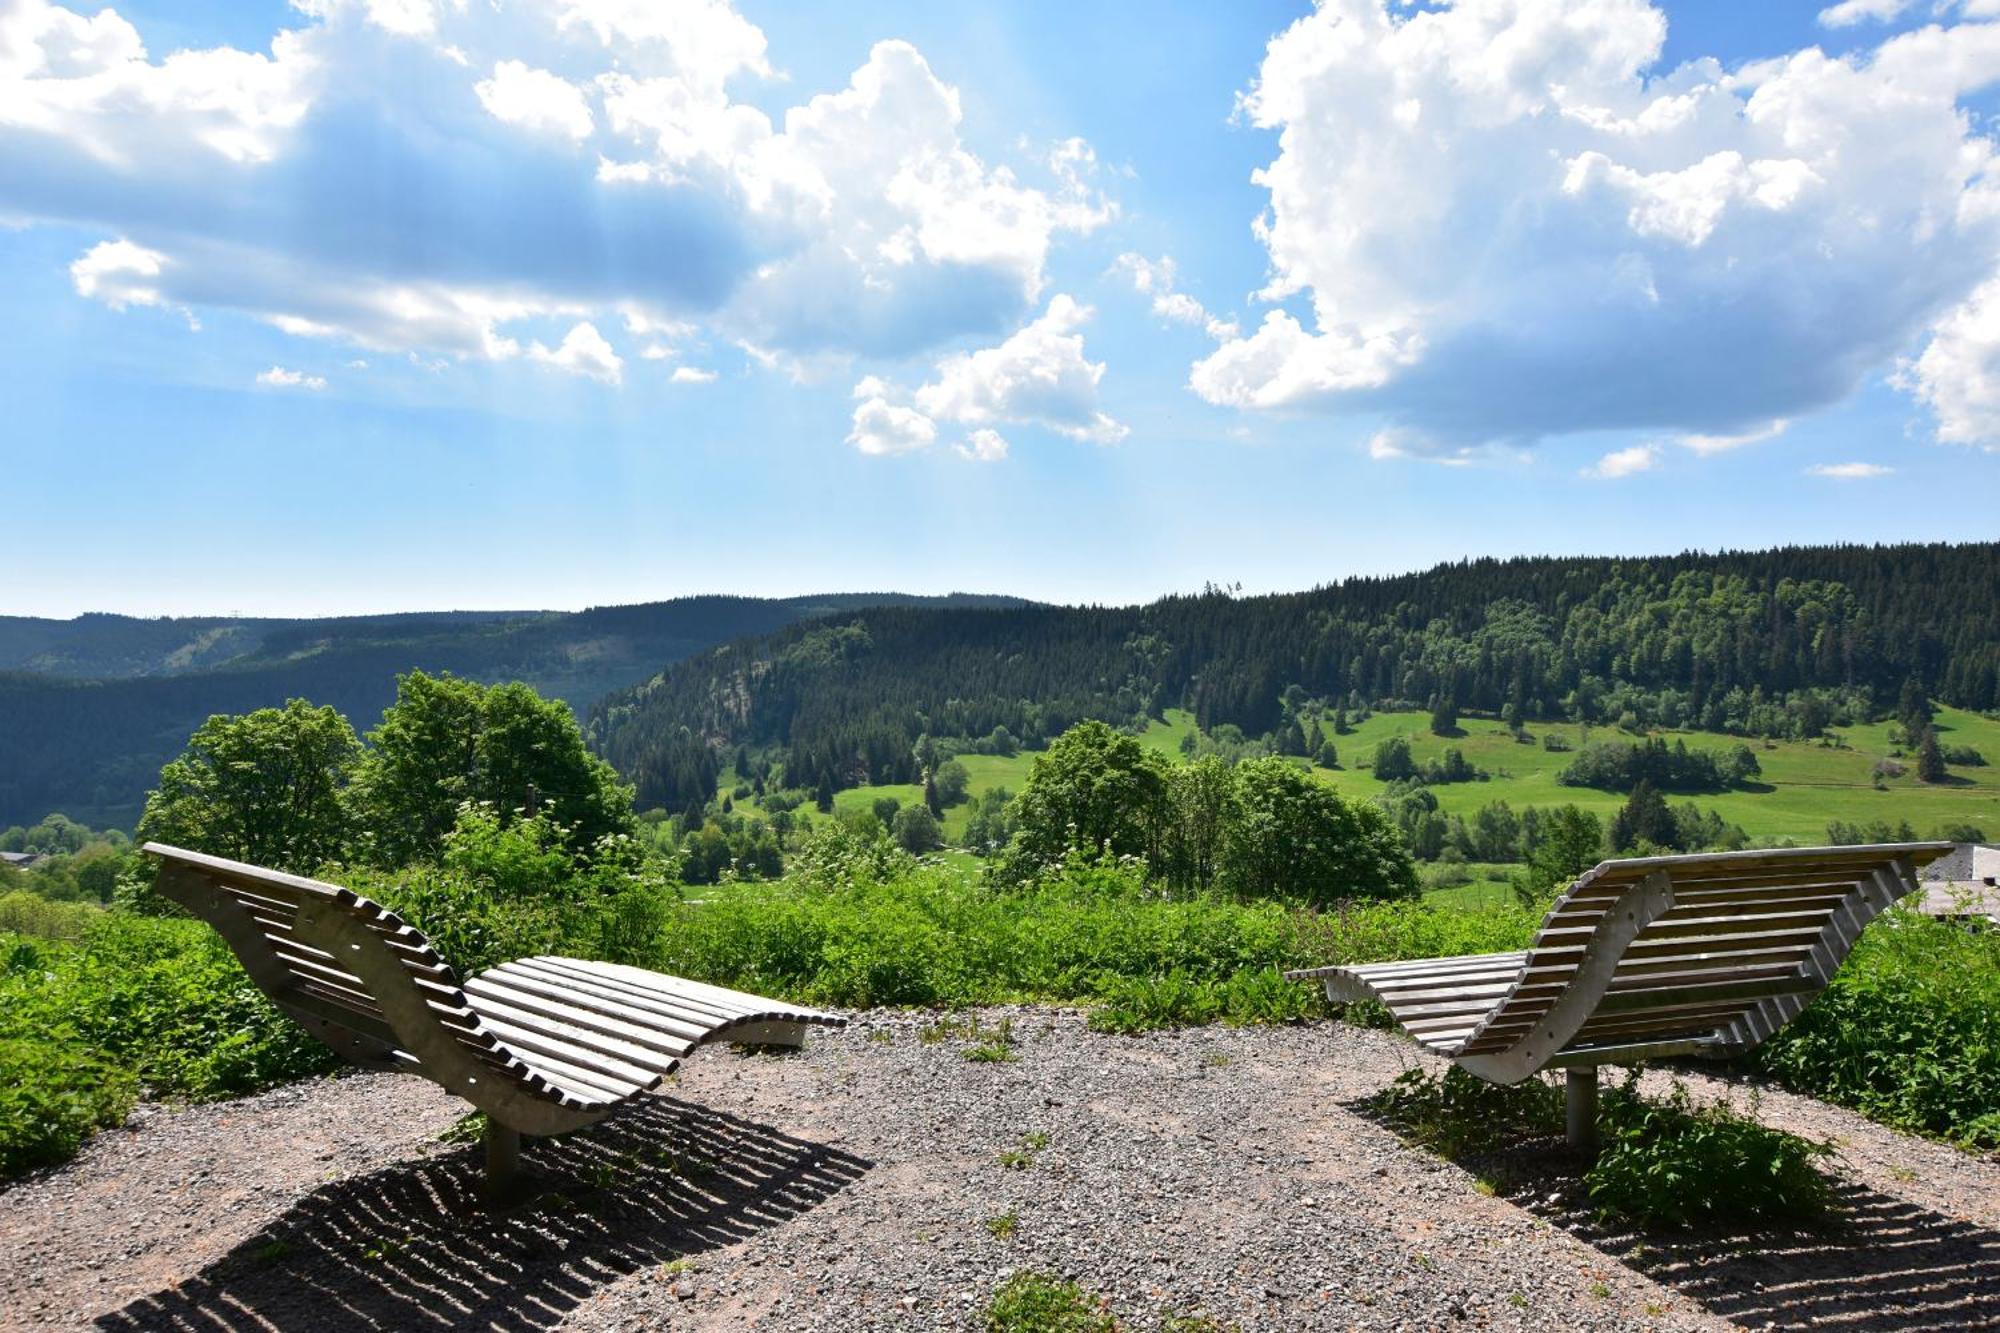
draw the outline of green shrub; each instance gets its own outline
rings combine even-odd
[[[1831,1190],[1815,1166],[1832,1148],[1763,1126],[1723,1104],[1694,1107],[1684,1084],[1677,1083],[1664,1101],[1640,1096],[1635,1073],[1604,1099],[1599,1116],[1600,1152],[1582,1180],[1599,1213],[1650,1227],[1816,1220],[1830,1208]],[[1410,1070],[1369,1101],[1369,1108],[1408,1139],[1454,1161],[1538,1143],[1553,1147],[1564,1131],[1564,1098],[1555,1084],[1540,1076],[1502,1088],[1452,1066],[1440,1077],[1420,1068]]]
[[[462,871],[426,866],[393,873],[356,869],[337,872],[341,883],[392,909],[427,936],[439,953],[463,978],[512,959],[539,954],[565,953],[580,921],[580,910],[568,895],[502,898]]]
[[[1554,1085],[1538,1076],[1507,1087],[1487,1082],[1452,1065],[1439,1077],[1420,1067],[1410,1069],[1367,1102],[1368,1109],[1411,1140],[1451,1160],[1514,1146],[1524,1141],[1561,1135],[1564,1125],[1563,1095]]]
[[[1898,910],[1869,927],[1829,987],[1800,1017],[1754,1053],[1753,1062],[1790,1088],[1846,1105],[1895,1127],[1954,1140],[1971,1148],[2000,1149],[2000,932],[1969,928]]]
[[[764,891],[669,909],[653,966],[714,982],[836,1006],[907,1005],[958,1007],[1023,1000],[1101,1000],[1146,1016],[1136,1027],[1212,1020],[1272,1021],[1323,1012],[1313,988],[1282,981],[1283,968],[1520,947],[1534,922],[1514,907],[1469,912],[1437,909],[1418,902],[1381,903],[1328,914],[1294,910],[1273,902],[1238,902],[1215,895],[1168,902],[1148,892],[1136,869],[1072,862],[1062,874],[1019,892],[968,884],[948,868],[910,867],[881,881],[864,875],[842,893],[825,892],[817,880],[789,880]]]
[[[984,1313],[983,1326],[987,1333],[1116,1333],[1117,1321],[1075,1283],[1034,1272],[1019,1272],[1008,1278],[995,1293]]]
[[[1543,916],[1541,909],[1513,903],[1469,908],[1439,907],[1420,902],[1356,903],[1322,913],[1300,914],[1295,923],[1299,938],[1296,952],[1303,966],[1454,956],[1525,949]]]
[[[9,962],[0,978],[0,1039],[51,1040],[129,1069],[155,1094],[205,1099],[237,1095],[333,1067],[337,1059],[288,1019],[256,989],[213,931],[197,922],[138,917],[104,912],[77,943],[33,942],[34,959],[20,958],[22,936],[0,937],[0,956]]]
[[[1092,1009],[1087,1021],[1092,1030],[1130,1034],[1162,1028],[1203,1024],[1215,1020],[1223,1010],[1215,982],[1195,979],[1178,970],[1158,977],[1107,976],[1102,984],[1103,1003]]]
[[[0,1038],[0,1179],[67,1159],[96,1128],[121,1123],[136,1097],[136,1081],[129,1072],[100,1060],[73,1044]]]
[[[1815,1164],[1831,1155],[1832,1146],[1768,1128],[1720,1103],[1693,1108],[1686,1087],[1677,1081],[1665,1101],[1638,1096],[1634,1075],[1623,1088],[1606,1097],[1599,1116],[1600,1153],[1584,1179],[1592,1201],[1604,1214],[1650,1226],[1766,1222],[1811,1222],[1824,1217],[1831,1205],[1831,1190]]]
[[[0,896],[0,933],[11,933],[55,940],[73,940],[81,937],[93,921],[102,915],[100,909],[84,903],[54,901],[32,892],[17,890]]]

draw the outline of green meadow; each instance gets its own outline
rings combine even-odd
[[[1922,837],[1948,823],[1969,823],[2000,837],[2000,719],[1942,707],[1935,718],[1940,739],[1947,747],[1970,746],[1990,760],[1990,767],[1953,767],[1948,783],[1920,783],[1908,755],[1898,759],[1909,771],[1875,786],[1876,763],[1895,756],[1889,721],[1845,728],[1813,741],[1767,741],[1694,731],[1658,733],[1696,749],[1725,749],[1748,743],[1756,753],[1763,772],[1751,788],[1712,793],[1671,794],[1669,800],[1711,808],[1758,843],[1821,843],[1830,822],[1908,824]],[[1340,767],[1314,767],[1315,774],[1349,797],[1374,797],[1386,788],[1370,771],[1375,747],[1388,737],[1405,736],[1420,764],[1457,747],[1489,780],[1432,787],[1442,809],[1469,819],[1480,806],[1503,799],[1514,808],[1574,804],[1608,820],[1624,802],[1622,794],[1560,784],[1556,777],[1585,744],[1636,739],[1610,726],[1529,725],[1524,744],[1495,719],[1462,718],[1459,736],[1434,736],[1427,712],[1374,713],[1334,740]],[[1020,792],[1035,759],[1033,751],[1010,756],[962,754],[974,797],[996,786]],[[1509,866],[1469,865],[1474,882],[1433,890],[1438,900],[1469,907],[1498,901],[1505,893]],[[883,796],[907,805],[923,799],[919,785],[897,784],[852,788],[835,793],[836,812],[866,811]],[[1140,736],[1145,745],[1178,761],[1183,738],[1195,732],[1193,715],[1171,709]],[[947,843],[961,839],[971,812],[970,803],[948,809],[942,822]],[[1545,749],[1548,735],[1561,736],[1567,751]],[[746,814],[760,809],[754,799],[737,803]]]
[[[1900,759],[1910,771],[1874,787],[1874,765],[1893,754],[1888,739],[1891,722],[1849,727],[1815,741],[1761,741],[1704,732],[1661,732],[1669,740],[1684,740],[1690,748],[1724,749],[1748,742],[1756,753],[1763,773],[1752,789],[1669,796],[1676,803],[1689,799],[1741,827],[1754,842],[1823,841],[1829,821],[1908,823],[1922,835],[1950,821],[1970,823],[2000,835],[2000,766],[1954,768],[1949,783],[1925,784],[1914,778],[1914,759]],[[1560,785],[1556,777],[1585,743],[1634,739],[1614,728],[1543,724],[1527,727],[1530,743],[1517,742],[1499,721],[1463,718],[1460,737],[1433,736],[1427,713],[1383,713],[1370,716],[1347,735],[1335,738],[1341,768],[1316,770],[1346,796],[1375,796],[1384,789],[1367,768],[1377,743],[1394,735],[1406,736],[1419,763],[1458,747],[1472,764],[1492,775],[1489,781],[1432,787],[1442,809],[1468,817],[1488,801],[1505,800],[1514,806],[1574,804],[1608,819],[1624,802],[1621,794]],[[1935,726],[1945,746],[1970,746],[2000,765],[2000,720],[1947,708],[1938,710]],[[1553,732],[1570,745],[1569,753],[1544,749],[1543,738]]]

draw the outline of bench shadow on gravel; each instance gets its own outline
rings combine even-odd
[[[528,1141],[523,1164],[555,1188],[531,1202],[495,1213],[478,1207],[481,1155],[478,1147],[321,1186],[294,1205],[284,1216],[193,1277],[95,1320],[101,1329],[533,1329],[549,1327],[618,1277],[736,1243],[812,1209],[863,1177],[871,1161],[678,1099],[654,1098],[588,1130],[553,1140]]]
[[[1833,1182],[1838,1218],[1823,1228],[1709,1232],[1638,1231],[1627,1224],[1603,1223],[1593,1218],[1575,1176],[1534,1175],[1518,1167],[1501,1188],[1504,1196],[1627,1266],[1697,1301],[1720,1316],[1750,1328],[1807,1326],[1884,1333],[2000,1326],[2000,1234],[1847,1181]]]
[[[2000,1327],[2000,1233],[1835,1177],[1835,1218],[1823,1227],[1709,1231],[1644,1230],[1595,1218],[1580,1179],[1588,1160],[1553,1141],[1463,1159],[1458,1165],[1495,1184],[1499,1196],[1598,1249],[1604,1256],[1702,1304],[1717,1316],[1749,1328],[1810,1327],[1885,1333]],[[1395,1132],[1396,1126],[1359,1100],[1344,1104],[1353,1113]]]

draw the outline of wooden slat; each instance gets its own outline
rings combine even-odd
[[[1589,1025],[1580,1031],[1574,1041],[1582,1043],[1599,1043],[1609,1040],[1667,1040],[1693,1033],[1720,1033],[1743,1009],[1739,1006],[1687,1011],[1673,1016],[1661,1016],[1659,1021],[1626,1021],[1607,1018]]]
[[[526,971],[519,962],[506,964],[481,975],[483,979],[503,982],[510,987],[526,989],[638,1025],[661,1029],[687,1037],[696,1043],[706,1039],[714,1024],[689,1017],[680,1011],[671,1011],[591,984]]]
[[[1346,966],[1335,969],[1363,976],[1395,976],[1405,973],[1446,974],[1461,971],[1502,970],[1510,966],[1517,966],[1527,955],[1526,950],[1507,953],[1387,962]]]
[[[1637,943],[1619,962],[1618,976],[1637,975],[1707,966],[1752,966],[1794,964],[1809,951],[1809,945],[1797,943],[1770,948],[1727,948],[1711,950],[1680,950],[1676,941],[1676,950],[1639,955]],[[1547,967],[1531,967],[1523,973],[1523,985],[1545,984],[1552,979],[1573,974],[1574,963]]]
[[[1664,1022],[1680,1022],[1693,1013],[1734,1014],[1748,1008],[1753,999],[1698,999],[1677,1003],[1669,1001],[1625,1011],[1596,1011],[1580,1031],[1586,1031],[1597,1025],[1612,1025],[1644,1028],[1658,1019]],[[1484,1050],[1486,1038],[1493,1037],[1504,1046],[1511,1043],[1511,1038],[1532,1026],[1532,1022],[1509,1021],[1492,1024],[1484,1032],[1479,1046]]]
[[[538,955],[527,963],[624,991],[634,995],[709,1015],[718,1023],[734,1021],[770,1010],[755,1004],[688,994],[685,990],[668,984],[651,984],[603,969],[580,966],[573,960]],[[672,982],[679,979],[662,977],[661,982]]]
[[[581,1045],[561,1033],[548,1031],[549,1022],[532,1016],[495,1013],[484,1015],[486,1027],[507,1047],[532,1066],[541,1066],[553,1061],[588,1076],[588,1080],[620,1098],[656,1082],[661,1072]]]
[[[1413,985],[1407,989],[1386,989],[1378,987],[1384,1002],[1394,1009],[1406,1004],[1448,999],[1487,998],[1491,1001],[1508,994],[1514,983],[1510,980],[1484,981],[1467,985],[1442,985],[1430,983],[1421,986]]]
[[[1742,1002],[1810,991],[1817,988],[1817,982],[1795,975],[1781,977],[1722,981],[1710,980],[1702,983],[1608,991],[1601,999],[1595,1012],[1601,1014],[1637,1012],[1664,1008],[1697,1000]]]
[[[1630,972],[1622,967],[1615,971],[1606,989],[1605,996],[1679,986],[1775,981],[1799,976],[1796,962],[1777,962],[1754,968],[1727,962],[1704,968],[1677,962],[1669,968]],[[1545,979],[1522,985],[1513,995],[1524,1011],[1531,1004],[1549,1004],[1567,985],[1566,979]],[[1392,1011],[1401,1014],[1400,1006],[1392,1005]]]
[[[294,956],[283,950],[274,950],[294,976],[306,980],[319,981],[373,1002],[360,979],[347,971],[311,960]]]
[[[1614,879],[1622,885],[1645,877],[1655,870],[1664,869],[1675,875],[1690,870],[1708,873],[1733,873],[1751,870],[1782,870],[1811,866],[1844,866],[1851,863],[1870,867],[1903,857],[1921,866],[1953,850],[1954,844],[1946,842],[1876,844],[1830,847],[1770,849],[1633,858],[1604,862],[1579,880],[1579,886],[1603,878]]]
[[[1824,924],[1830,913],[1795,913],[1761,918],[1739,918],[1712,916],[1649,924],[1638,943],[1654,943],[1668,939],[1709,938],[1768,933],[1778,935],[1790,931],[1816,933]],[[1552,929],[1544,935],[1546,943],[1535,950],[1538,957],[1549,949],[1583,946],[1594,932],[1592,928],[1565,928]]]
[[[659,1082],[657,1074],[639,1072],[637,1076],[605,1072],[597,1058],[587,1062],[579,1051],[564,1051],[557,1045],[530,1033],[515,1033],[510,1037],[502,1037],[502,1041],[530,1069],[542,1077],[584,1089],[595,1101],[621,1101]]]
[[[720,1013],[708,1007],[685,1002],[677,996],[644,990],[587,972],[553,966],[544,958],[521,959],[510,967],[531,971],[550,980],[552,984],[577,987],[589,986],[601,997],[647,1006],[687,1023],[698,1026],[705,1036],[717,1026],[741,1017],[741,1013]]]
[[[1551,1058],[1543,1068],[1559,1069],[1580,1065],[1612,1064],[1617,1065],[1630,1064],[1645,1060],[1662,1059],[1702,1054],[1715,1051],[1717,1044],[1711,1035],[1651,1041],[1619,1042],[1568,1049]]]
[[[1809,895],[1744,897],[1733,899],[1676,896],[1675,906],[1655,920],[1668,921],[1713,915],[1750,916],[1821,913],[1836,910],[1852,892],[1851,888],[1843,893],[1816,893]],[[1573,928],[1601,920],[1603,911],[1593,910],[1566,913],[1560,920],[1561,926]]]
[[[1868,873],[1873,863],[1866,865],[1839,867],[1809,867],[1787,872],[1713,874],[1685,871],[1673,874],[1675,896],[1693,895],[1723,898],[1745,892],[1755,895],[1838,887],[1850,888]],[[1616,896],[1616,889],[1623,886],[1610,881],[1602,881],[1578,892],[1568,903],[1573,906],[1600,905]]]
[[[649,1052],[652,1060],[678,1060],[694,1048],[696,1042],[689,1037],[675,1034],[661,1028],[629,1022],[486,975],[467,982],[468,994],[482,1011],[489,1005],[498,1004],[619,1040]]]
[[[296,1009],[323,1021],[337,1025],[383,1046],[401,1046],[400,1039],[379,1015],[371,1015],[340,1002],[319,995],[300,987],[291,987],[283,990],[270,998],[282,1008]]]
[[[1482,1017],[1491,1011],[1493,1003],[1489,1001],[1454,1002],[1446,1001],[1409,1007],[1399,1006],[1392,1008],[1392,1013],[1398,1023],[1407,1029],[1414,1030],[1416,1025],[1446,1019],[1453,1019],[1469,1015]]]
[[[734,1007],[741,1007],[750,1016],[821,1025],[845,1026],[845,1018],[771,997],[749,993],[688,978],[661,973],[628,965],[571,959],[556,959],[597,973],[626,976],[645,984],[665,987],[680,995],[694,999],[709,999]]]
[[[550,1006],[513,1003],[515,997],[490,992],[478,995],[481,1016],[490,1025],[494,1019],[518,1027],[526,1027],[583,1049],[593,1050],[633,1067],[656,1074],[672,1067],[687,1048],[686,1042],[674,1042],[679,1049],[666,1049],[662,1043],[671,1039],[644,1033],[641,1041],[602,1030],[603,1019],[584,1014],[578,1022],[574,1010],[562,1015],[546,1012]],[[621,1023],[617,1026],[629,1032],[641,1031]]]

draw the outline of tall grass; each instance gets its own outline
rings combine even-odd
[[[864,880],[837,894],[788,883],[761,894],[674,908],[662,926],[655,966],[716,982],[845,1008],[879,1005],[957,1006],[1027,1000],[1079,1001],[1133,996],[1137,987],[1179,987],[1198,992],[1233,984],[1241,996],[1254,989],[1270,1001],[1184,1007],[1192,1022],[1218,1016],[1293,1017],[1306,1012],[1313,991],[1277,979],[1279,969],[1521,946],[1532,929],[1533,919],[1512,905],[1479,912],[1450,911],[1415,902],[1367,904],[1342,911],[1312,914],[1269,902],[1242,903],[1214,896],[1169,902],[1147,892],[1136,876],[1105,868],[1073,873],[1021,892],[997,893],[942,869],[921,868],[881,881]]]

